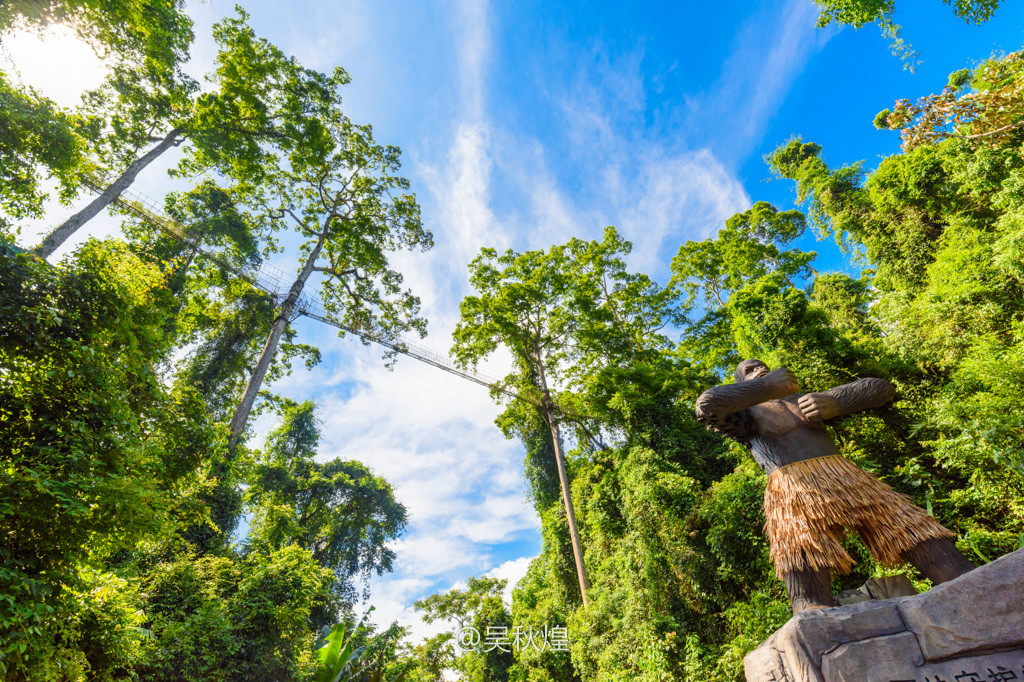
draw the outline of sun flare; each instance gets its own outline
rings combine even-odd
[[[12,73],[25,84],[33,87],[62,106],[69,107],[77,104],[82,93],[99,85],[106,71],[105,63],[90,47],[65,26],[56,25],[42,35],[29,31],[17,31],[0,36],[0,68]]]

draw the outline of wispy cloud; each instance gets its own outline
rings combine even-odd
[[[510,241],[491,208],[492,124],[486,112],[486,75],[491,52],[491,29],[487,2],[482,0],[461,0],[455,4],[454,32],[457,49],[458,113],[451,130],[451,141],[443,160],[421,163],[416,171],[425,179],[441,228],[435,232],[437,267],[434,274],[434,287],[457,299],[465,293],[467,264],[483,246],[505,247]]]
[[[730,169],[708,147],[692,148],[668,127],[682,116],[669,112],[662,123],[653,123],[648,109],[648,90],[657,87],[657,79],[645,76],[643,45],[616,57],[609,56],[599,44],[581,63],[537,90],[547,92],[565,135],[556,149],[516,132],[497,131],[492,149],[495,167],[500,171],[505,197],[514,197],[500,219],[512,227],[518,248],[543,248],[576,236],[597,238],[605,225],[615,225],[634,245],[631,266],[659,276],[682,241],[709,237],[731,214],[749,207],[750,199]]]
[[[490,206],[492,156],[490,124],[480,120],[472,121],[467,120],[457,124],[444,166],[440,168],[427,166],[420,169],[434,197],[443,231],[435,236],[437,250],[446,253],[446,266],[441,273],[457,282],[465,279],[465,266],[479,251],[482,246],[505,247],[508,241]]]
[[[784,0],[740,30],[715,86],[704,93],[659,99],[674,65],[660,72],[649,63],[652,48],[641,38],[622,53],[596,39],[588,45],[563,45],[562,55],[535,64],[530,103],[512,97],[511,110],[489,105],[501,85],[494,80],[496,14],[487,1],[453,0],[439,13],[430,35],[452,41],[441,62],[420,65],[401,61],[385,48],[410,35],[397,30],[387,8],[362,0],[353,0],[342,7],[312,6],[300,20],[289,6],[254,8],[253,25],[309,65],[326,69],[341,62],[355,78],[346,91],[346,106],[353,120],[395,123],[399,115],[430,122],[406,130],[430,140],[412,146],[414,163],[406,162],[437,245],[430,253],[398,254],[393,261],[422,301],[432,329],[426,344],[443,353],[450,344],[459,301],[468,291],[466,264],[484,247],[544,248],[576,236],[594,238],[611,223],[636,245],[630,265],[658,276],[681,241],[709,237],[728,216],[751,203],[733,171],[735,164],[754,149],[766,124],[822,38],[812,35],[813,6],[805,0]],[[526,498],[521,445],[506,440],[492,423],[499,411],[483,388],[405,358],[390,372],[381,365],[379,349],[336,338],[332,329],[299,321],[300,340],[320,346],[325,362],[314,373],[299,372],[277,384],[276,390],[295,399],[316,398],[325,424],[320,458],[360,459],[389,481],[409,513],[409,531],[395,543],[395,573],[372,581],[377,624],[396,620],[413,628],[414,639],[446,628],[445,624],[426,626],[411,607],[412,601],[449,588],[468,576],[485,574],[509,579],[506,600],[538,549],[538,522]],[[205,33],[224,8],[190,3]],[[401,87],[421,78],[436,86],[430,97],[408,98]],[[208,38],[194,50],[198,66],[213,63],[213,42]],[[544,126],[517,125],[540,109]],[[499,375],[508,358],[498,357],[491,373]],[[264,416],[257,426],[262,434],[273,424]],[[143,188],[159,197],[158,168],[152,189]],[[436,54],[422,49],[409,54]]]
[[[635,245],[631,266],[664,277],[668,262],[682,241],[711,237],[730,215],[748,208],[752,201],[733,171],[758,145],[768,123],[812,54],[832,35],[815,31],[816,7],[805,0],[781,0],[752,15],[738,31],[715,84],[705,92],[654,104],[668,76],[678,68],[674,63],[661,73],[651,67],[643,39],[628,51],[616,53],[598,40],[582,53],[566,46],[564,53],[576,57],[567,70],[540,74],[537,92],[545,93],[565,137],[554,146],[499,127],[492,131],[493,172],[503,179],[503,194],[514,197],[499,220],[511,226],[519,248],[540,248],[577,236],[597,237],[604,226],[612,223]]]
[[[485,84],[486,67],[491,53],[491,28],[489,24],[489,3],[485,0],[459,0],[456,4],[456,20],[458,40],[458,52],[461,93],[461,105],[470,121],[484,118],[486,89]]]
[[[379,359],[380,348],[361,346],[356,340],[332,341],[329,330],[303,322],[302,338],[321,347],[332,373],[297,373],[279,382],[276,389],[295,398],[317,397],[324,426],[318,459],[354,459],[364,462],[393,486],[396,498],[408,509],[409,523],[406,534],[392,544],[396,557],[394,573],[372,581],[372,602],[376,607],[374,621],[383,625],[395,620],[412,628],[417,637],[435,632],[420,622],[420,616],[410,608],[412,601],[446,588],[469,575],[481,575],[501,563],[520,545],[535,550],[538,523],[526,498],[525,484],[521,472],[523,455],[518,444],[505,440],[492,422],[501,408],[490,402],[486,389],[407,358],[400,359],[395,371],[385,369]]]
[[[619,207],[622,232],[635,243],[634,267],[646,272],[653,272],[664,267],[683,240],[697,240],[713,236],[727,217],[750,206],[750,199],[740,183],[707,148],[660,158],[654,151],[633,180],[638,188],[626,196],[630,198]]]
[[[778,3],[769,4],[748,18],[736,35],[731,53],[723,64],[719,78],[706,93],[692,98],[689,123],[703,131],[703,138],[712,139],[725,156],[744,157],[755,147],[788,91],[809,60],[834,35],[835,30],[822,30],[815,28],[819,7],[806,0],[785,0]]]
[[[663,149],[656,142],[642,139],[626,145],[622,132],[609,143],[619,150],[592,166],[588,175],[574,179],[578,186],[571,190],[565,187],[551,167],[556,162],[536,143],[529,153],[520,152],[502,158],[507,178],[517,184],[523,198],[515,215],[504,219],[514,226],[521,248],[544,248],[576,236],[598,239],[605,225],[614,225],[635,246],[629,263],[633,268],[656,275],[664,271],[675,250],[686,239],[702,239],[712,235],[727,217],[750,206],[750,199],[734,175],[707,149],[692,151]],[[509,142],[504,149],[530,149],[530,144]]]

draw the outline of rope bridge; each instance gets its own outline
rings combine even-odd
[[[126,189],[113,202],[122,211],[139,219],[166,234],[188,245],[197,252],[269,296],[277,303],[284,301],[289,285],[294,278],[277,268],[263,263],[255,272],[246,272],[236,267],[217,254],[202,247],[198,241],[188,237],[180,224],[164,215],[154,199],[134,190]],[[459,366],[453,363],[450,358],[435,351],[403,339],[387,340],[342,324],[327,313],[318,297],[310,297],[304,292],[296,303],[295,312],[422,362],[506,395],[513,398],[536,404],[535,400],[522,396],[504,386],[499,380]],[[80,177],[85,186],[98,193],[105,189],[105,183],[94,174],[84,173]]]

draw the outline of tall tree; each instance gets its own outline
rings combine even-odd
[[[406,510],[394,497],[391,487],[361,463],[336,459],[323,463],[314,461],[320,438],[320,427],[313,403],[285,404],[282,424],[268,436],[265,452],[254,466],[246,496],[253,513],[249,543],[253,548],[277,551],[295,543],[309,551],[315,561],[333,571],[336,579],[334,590],[345,605],[351,607],[357,596],[353,579],[390,571],[395,554],[386,544],[400,535],[406,523]],[[326,614],[328,619],[316,626],[335,622],[337,614]]]
[[[575,239],[545,251],[501,254],[487,248],[470,264],[471,282],[479,293],[465,298],[460,305],[461,320],[456,329],[453,353],[461,364],[477,363],[501,345],[512,353],[516,371],[504,380],[522,394],[535,397],[535,407],[511,406],[498,421],[507,434],[518,434],[527,446],[528,468],[539,510],[545,507],[551,477],[548,465],[538,457],[548,451],[554,455],[582,598],[586,605],[587,577],[563,449],[562,426],[567,420],[577,431],[577,437],[599,449],[605,447],[600,437],[601,423],[584,415],[593,407],[586,399],[602,393],[602,376],[625,366],[651,360],[671,344],[660,330],[682,318],[674,287],[661,287],[645,275],[629,272],[624,260],[632,247],[610,226],[600,241]],[[538,415],[550,434],[550,440],[540,438],[536,427]]]
[[[320,296],[327,315],[345,328],[357,331],[365,337],[396,341],[400,333],[412,330],[424,336],[426,321],[418,316],[419,299],[402,288],[402,275],[390,266],[390,253],[399,249],[428,249],[433,245],[431,233],[423,228],[415,196],[405,193],[410,182],[396,174],[400,167],[400,149],[375,143],[370,126],[353,124],[336,105],[324,117],[306,120],[302,145],[275,146],[260,177],[240,184],[238,195],[267,234],[289,229],[306,241],[300,246],[299,270],[281,304],[231,423],[231,450],[237,445],[289,322],[296,313],[307,282],[316,272],[322,277]]]
[[[246,23],[247,15],[239,8],[237,17],[226,19],[214,26],[214,35],[219,47],[215,70],[208,79],[216,86],[211,91],[199,92],[199,84],[185,74],[152,73],[146,65],[124,63],[115,65],[103,88],[85,95],[85,111],[105,125],[97,148],[100,166],[109,170],[110,177],[97,178],[102,186],[99,195],[46,236],[35,253],[47,257],[69,237],[113,202],[135,179],[141,171],[171,149],[187,143],[185,157],[175,172],[192,176],[212,170],[237,181],[258,183],[267,161],[265,146],[271,142],[284,151],[305,143],[339,102],[337,89],[349,81],[346,73],[338,67],[330,76],[306,69],[268,42],[258,38]]]
[[[568,255],[567,268],[572,281],[574,305],[579,307],[576,343],[578,350],[571,372],[574,384],[583,387],[605,369],[653,360],[662,351],[672,348],[668,333],[671,327],[677,326],[685,320],[686,305],[680,299],[680,292],[674,280],[664,287],[645,274],[631,271],[625,261],[633,248],[613,227],[607,227],[601,240],[571,239],[565,246]]]
[[[460,305],[461,319],[454,332],[455,343],[452,352],[460,364],[475,364],[503,345],[511,352],[518,371],[505,379],[520,392],[534,395],[550,432],[571,539],[582,600],[586,606],[588,584],[565,461],[559,421],[552,396],[553,384],[568,367],[571,357],[572,334],[578,322],[571,305],[573,292],[567,266],[568,257],[564,247],[552,247],[548,252],[530,251],[518,254],[510,250],[499,256],[495,250],[486,248],[469,265],[471,283],[480,294],[465,297]]]
[[[188,48],[192,40],[192,23],[183,10],[184,0],[142,0],[135,2],[120,0],[14,0],[0,5],[0,34],[12,29],[44,31],[56,22],[71,27],[79,36],[121,69],[131,69],[147,80],[168,83],[183,80],[181,67],[188,58]],[[65,111],[29,88],[16,85],[7,73],[0,73],[0,187],[3,193],[2,210],[13,218],[40,217],[47,194],[40,189],[41,170],[58,180],[60,201],[67,202],[73,198],[79,185],[79,173],[89,167],[89,152],[101,129],[99,119]]]

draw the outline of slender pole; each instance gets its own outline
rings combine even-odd
[[[574,556],[584,609],[588,606],[587,592],[589,588],[589,584],[583,560],[581,544],[576,523],[570,489],[568,481],[564,457],[561,451],[559,430],[557,421],[553,416],[550,401],[547,406],[548,418],[553,440],[554,449],[567,516]]]
[[[583,560],[582,547],[576,523],[565,461],[561,448],[559,426],[557,419],[554,414],[553,403],[547,386],[542,363],[537,363],[544,397],[543,402],[546,418],[552,435],[553,445],[567,519],[584,609],[588,606],[587,592],[589,585]]]

